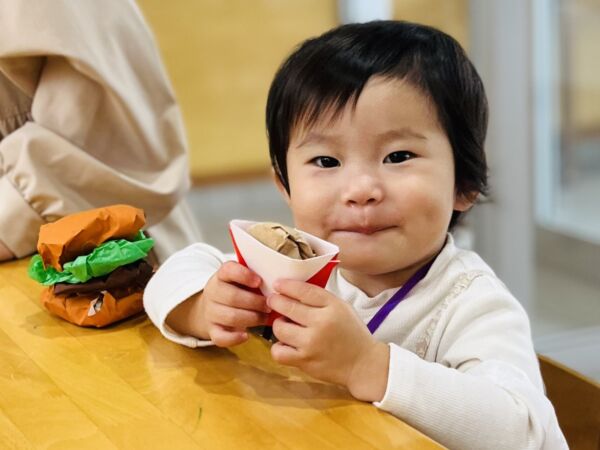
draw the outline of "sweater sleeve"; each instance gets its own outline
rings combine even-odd
[[[533,349],[526,313],[519,304],[498,281],[486,277],[474,281],[477,285],[466,292],[448,312],[450,320],[442,321],[443,330],[436,330],[442,334],[435,361],[426,361],[409,351],[390,343],[390,364],[387,389],[383,399],[374,405],[399,417],[450,448],[471,449],[497,449],[501,448],[528,449],[560,449],[568,448],[558,425],[553,406],[544,394],[537,358]]]
[[[0,239],[19,258],[34,252],[40,225],[77,211],[118,202],[133,204],[145,210],[149,226],[158,223],[172,210],[189,186],[185,136],[182,119],[152,36],[139,10],[133,1],[114,0],[73,2],[66,0],[20,1],[0,0],[0,71],[20,95],[30,100],[29,119],[0,140]],[[10,103],[12,98],[5,98],[3,102]]]
[[[168,258],[153,276],[146,287],[143,300],[145,309],[150,319],[166,338],[172,341],[192,348],[202,346],[212,345],[211,341],[201,340],[191,336],[183,336],[175,332],[166,325],[165,321],[170,312],[177,306],[191,296],[201,291],[211,277],[224,262],[235,259],[233,254],[224,254],[215,248],[206,244],[198,243],[187,247]]]

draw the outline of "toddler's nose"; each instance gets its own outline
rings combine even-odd
[[[364,174],[359,176],[351,177],[347,180],[346,188],[343,195],[343,199],[344,203],[350,206],[358,206],[377,205],[383,198],[383,188],[381,183],[375,176]]]

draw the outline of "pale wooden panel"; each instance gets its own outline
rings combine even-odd
[[[469,46],[469,4],[468,0],[394,0],[394,18],[398,20],[403,20],[420,23],[435,27],[454,37],[466,50]]]
[[[332,0],[287,0],[283,1],[263,0],[170,0],[138,0],[140,5],[157,38],[163,57],[183,111],[191,148],[191,169],[194,177],[201,178],[261,170],[269,167],[264,115],[268,87],[278,66],[285,57],[300,41],[329,29],[336,24],[336,2]]]
[[[5,419],[0,413],[0,443],[35,439],[35,447],[68,447],[70,442],[54,422],[52,411],[62,418],[68,412],[74,422],[81,421],[90,438],[81,440],[76,447],[161,448],[233,448],[258,449],[273,448],[324,449],[441,448],[436,444],[403,422],[365,403],[355,401],[342,389],[310,379],[298,371],[278,365],[271,360],[267,342],[257,337],[231,350],[214,348],[195,350],[176,345],[164,339],[144,315],[103,330],[79,328],[52,316],[39,305],[40,287],[26,277],[26,261],[0,264],[0,301],[4,306],[0,311],[0,348],[7,348],[0,352],[0,390],[7,393],[0,401],[0,410],[6,414]],[[20,380],[31,380],[32,392],[27,391]],[[98,440],[92,433],[103,433],[104,441]],[[36,415],[28,427],[25,418]],[[36,434],[37,430],[47,430],[46,435]],[[36,403],[29,402],[34,397],[40,400]]]
[[[126,324],[115,328],[107,335],[61,323],[80,342],[179,426],[199,442],[218,442],[222,448],[235,448],[247,441],[252,442],[252,447],[275,448],[287,446],[286,442],[294,442],[293,448],[381,448],[394,447],[412,442],[410,427],[369,405],[357,403],[342,389],[314,381],[307,382],[305,377],[295,369],[279,366],[271,360],[264,341],[254,338],[247,344],[230,350],[214,348],[203,349],[200,359],[199,350],[188,349],[169,342],[160,336],[152,324],[143,317],[131,322],[137,329],[134,334]],[[373,433],[369,431],[373,426],[382,428],[388,433]],[[327,416],[314,413],[325,408],[329,410]],[[272,433],[273,423],[277,423],[277,433]]]
[[[235,448],[245,439],[257,446],[268,448],[284,446],[286,442],[294,442],[293,448],[385,448],[411,441],[411,435],[400,432],[407,426],[368,405],[357,403],[342,389],[313,381],[307,382],[305,377],[293,369],[278,366],[270,359],[264,342],[255,337],[246,345],[230,350],[211,348],[201,350],[202,358],[198,354],[199,350],[192,350],[177,346],[156,335],[156,331],[150,323],[139,323],[140,333],[138,339],[124,330],[101,337],[105,345],[98,347],[94,337],[82,330],[78,340],[85,340],[84,345],[94,349],[100,358],[161,410],[198,441],[213,442],[217,440],[226,448]],[[151,363],[152,379],[148,379],[146,372],[138,372],[139,362]],[[369,432],[372,426],[386,428],[387,434]],[[314,413],[325,408],[329,410],[327,416]],[[151,343],[152,353],[148,355],[147,346]],[[277,432],[273,433],[272,424],[277,424]]]
[[[88,418],[19,347],[19,343],[10,339],[4,332],[0,331],[0,393],[0,409],[6,414],[4,421],[0,416],[0,448],[41,448],[55,445],[65,448],[81,449],[86,448],[115,448]],[[13,298],[7,288],[0,288],[0,298]],[[43,402],[43,415],[36,411],[40,402]]]
[[[182,109],[189,139],[192,176],[196,179],[226,178],[232,174],[246,174],[264,171],[270,167],[264,120],[264,110],[269,85],[278,66],[294,47],[307,38],[317,35],[338,24],[336,0],[288,0],[284,1],[262,0],[196,0],[192,2],[185,0],[139,0],[140,5],[155,34]],[[468,0],[395,0],[395,18],[421,22],[438,27],[455,37],[464,45],[468,45]]]
[[[26,438],[4,413],[0,412],[0,448],[8,450],[24,450],[33,448]]]
[[[600,134],[600,84],[599,80],[600,68],[600,48],[598,44],[600,40],[600,5],[597,1],[579,0],[564,6],[566,10],[565,15],[566,35],[561,43],[565,46],[566,60],[561,62],[568,65],[565,70],[567,74],[569,86],[565,86],[569,91],[570,124],[573,128],[571,131],[577,134],[593,134],[597,136]]]
[[[25,284],[6,277],[4,269],[0,274],[0,296],[3,306],[0,310],[0,329],[43,371],[56,386],[70,398],[101,431],[106,436],[105,443],[117,448],[191,448],[197,446],[187,434],[171,423],[123,380],[67,333],[57,319],[51,317],[30,299],[33,290],[39,296],[40,291],[34,283],[26,293],[8,284]],[[39,439],[46,439],[44,445],[50,445],[57,441],[63,444],[61,435],[52,433],[45,425],[55,420],[42,415],[38,420],[46,420],[43,428],[34,427],[20,429],[26,436],[33,435]],[[29,415],[38,414],[39,404],[23,405],[29,398],[23,391],[9,391],[6,396],[14,396],[14,402],[22,404]],[[26,272],[23,264],[17,278]],[[96,443],[95,439],[88,441],[91,449]],[[46,434],[39,436],[40,430],[46,430]],[[42,397],[42,401],[47,398],[47,394]],[[67,447],[70,441],[64,441]],[[100,448],[103,442],[98,441]]]

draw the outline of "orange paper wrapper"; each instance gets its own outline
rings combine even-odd
[[[69,322],[80,326],[100,328],[127,318],[142,311],[143,310],[142,291],[136,292],[121,298],[117,299],[108,292],[104,292],[102,300],[102,304],[98,311],[95,310],[94,305],[99,296],[53,295],[53,287],[49,287],[42,292],[42,304],[47,310]]]
[[[294,259],[279,253],[258,241],[246,231],[250,227],[257,222],[241,220],[232,220],[229,227],[234,249],[239,263],[249,268],[261,277],[262,281],[259,292],[266,297],[274,292],[273,283],[278,279],[291,279],[308,282],[321,287],[325,286],[333,269],[339,262],[336,258],[340,249],[335,245],[303,231],[299,231],[311,246],[317,256],[303,260]],[[268,325],[271,326],[274,320],[281,315],[272,312],[269,317]]]
[[[66,216],[52,223],[46,224],[40,227],[37,249],[45,265],[54,267],[57,271],[62,271],[62,265],[80,255],[89,253],[100,244],[109,239],[132,239],[145,223],[145,217],[142,210],[128,205],[115,205],[86,211]]]

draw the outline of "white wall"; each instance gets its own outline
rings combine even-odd
[[[490,122],[486,144],[490,174],[491,197],[489,203],[476,206],[472,213],[471,221],[475,235],[475,248],[492,267],[513,293],[529,311],[532,307],[534,274],[533,151],[533,138],[531,78],[532,68],[531,56],[532,40],[531,0],[507,0],[501,1],[471,0],[471,56],[485,84],[490,108]]]

